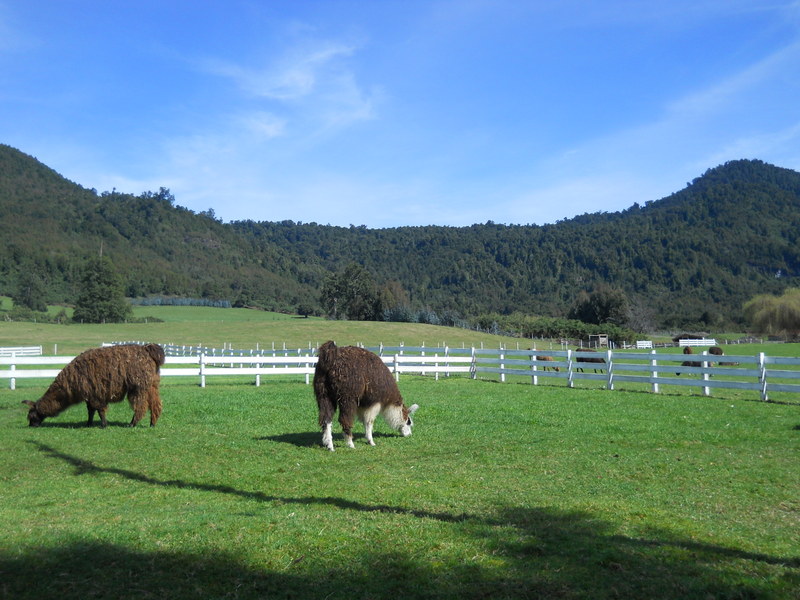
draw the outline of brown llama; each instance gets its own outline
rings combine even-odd
[[[702,363],[694,361],[684,361],[680,366],[687,367],[700,367]],[[690,346],[685,346],[683,350],[683,355],[693,355],[693,350]],[[681,373],[677,372],[676,374],[678,377]]]
[[[587,357],[577,356],[575,360],[579,363],[590,363],[605,364],[605,359],[600,357]],[[577,348],[575,352],[600,352],[594,349],[588,348]],[[599,368],[601,373],[603,370],[602,366],[594,369],[594,372],[597,373]],[[584,372],[584,369],[581,367],[577,367],[575,371]]]
[[[722,348],[718,346],[712,346],[709,350],[710,354],[718,356],[724,356],[724,352]],[[737,366],[740,364],[737,362],[719,362],[718,364],[721,366]]]
[[[537,356],[534,358],[538,361],[553,362],[554,358],[551,356]],[[542,370],[546,371],[550,369],[554,369],[557,373],[561,369],[557,366],[544,366]]]
[[[107,426],[106,414],[109,403],[122,401],[126,394],[134,414],[129,426],[134,427],[150,409],[150,426],[155,426],[162,411],[162,405],[159,393],[160,367],[165,361],[164,350],[157,344],[139,345],[129,344],[90,349],[80,354],[61,370],[43,396],[36,402],[27,401],[22,402],[30,407],[28,418],[30,426],[39,426],[45,418],[56,416],[68,407],[82,402],[86,402],[88,413],[87,426],[91,426],[95,412],[99,412],[102,428]]]
[[[332,436],[332,419],[338,407],[339,419],[347,445],[354,448],[352,429],[355,416],[365,425],[366,439],[370,445],[375,446],[372,433],[374,421],[380,413],[387,423],[405,437],[410,435],[413,426],[412,415],[418,408],[417,404],[406,408],[396,382],[388,368],[378,356],[362,348],[350,346],[337,347],[333,341],[328,341],[319,348],[314,378],[314,390],[319,412],[319,424],[323,431],[322,445],[334,452]]]

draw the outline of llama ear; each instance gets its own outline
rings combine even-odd
[[[413,404],[409,409],[409,416],[413,415],[417,410],[419,407],[419,405],[417,404]]]

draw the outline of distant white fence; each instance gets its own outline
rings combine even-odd
[[[621,383],[645,384],[656,394],[661,385],[670,385],[699,388],[705,396],[714,388],[753,390],[766,402],[772,392],[800,393],[800,358],[767,356],[763,353],[753,356],[711,356],[706,353],[691,355],[671,353],[615,351],[545,350],[465,349],[381,346],[369,349],[379,355],[398,380],[401,374],[418,374],[440,376],[460,375],[475,378],[486,375],[496,377],[501,381],[522,380],[538,386],[541,378],[561,380],[571,388],[580,380],[595,381],[612,391]],[[168,356],[161,371],[162,377],[194,377],[203,388],[208,377],[237,376],[255,377],[255,385],[260,385],[262,376],[302,376],[308,385],[318,359],[309,350],[281,351],[285,356]],[[74,356],[54,357],[0,357],[0,379],[10,379],[10,389],[15,389],[16,380],[24,378],[53,378]],[[41,369],[45,364],[60,368]]]
[[[29,356],[42,356],[42,346],[21,346],[19,347],[0,347],[0,357]]]
[[[679,339],[679,347],[694,346],[716,346],[717,344],[716,339],[710,338],[691,339],[687,338],[688,339]]]

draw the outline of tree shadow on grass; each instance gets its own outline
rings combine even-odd
[[[181,552],[137,552],[124,547],[99,543],[74,542],[65,547],[47,548],[20,554],[0,553],[0,592],[7,598],[186,598],[407,598],[555,598],[770,599],[795,598],[800,588],[800,557],[771,555],[682,539],[667,531],[655,531],[646,539],[616,534],[613,525],[584,512],[562,511],[547,507],[500,506],[490,515],[413,510],[405,507],[363,503],[335,497],[289,497],[239,490],[230,486],[158,479],[126,469],[102,467],[33,441],[42,453],[74,466],[76,475],[111,474],[145,484],[227,494],[256,501],[332,506],[344,510],[366,513],[378,512],[446,523],[453,538],[472,538],[481,548],[481,561],[458,560],[445,564],[405,553],[370,552],[356,558],[343,549],[343,561],[316,560],[313,556],[296,557],[295,562],[279,572],[251,567],[242,557]]]

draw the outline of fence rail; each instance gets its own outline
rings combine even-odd
[[[615,351],[545,350],[515,350],[472,348],[453,349],[397,346],[393,347],[368,348],[378,354],[399,381],[401,373],[439,376],[464,375],[474,378],[484,375],[497,376],[503,383],[511,378],[527,380],[537,386],[542,378],[563,382],[571,388],[581,380],[600,382],[606,389],[613,390],[621,383],[645,384],[656,394],[663,385],[701,388],[703,395],[710,395],[712,389],[754,390],[765,402],[773,392],[800,393],[800,358],[767,356],[763,353],[754,356],[738,355],[713,356],[706,353],[689,355],[673,353]],[[206,377],[233,376],[254,376],[256,385],[260,385],[262,376],[302,376],[309,384],[318,360],[311,350],[280,351],[261,356],[206,355],[168,356],[161,372],[162,377],[197,377],[201,387],[206,387]],[[0,379],[10,379],[10,388],[15,389],[17,379],[54,378],[74,356],[0,356]]]

